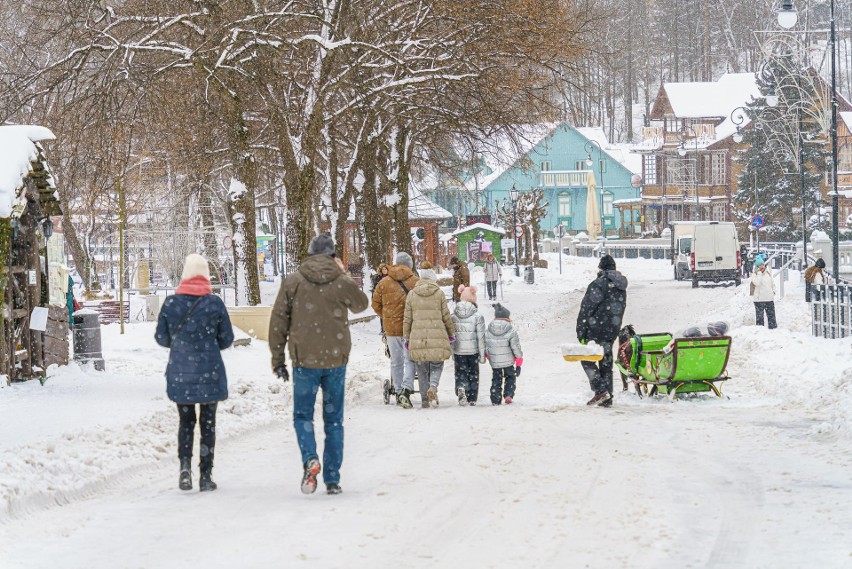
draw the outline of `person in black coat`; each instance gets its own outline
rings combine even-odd
[[[589,379],[590,385],[595,394],[587,405],[612,406],[613,376],[612,368],[613,362],[612,345],[617,336],[622,324],[622,319],[626,306],[628,279],[616,270],[615,260],[608,254],[600,258],[598,277],[589,285],[582,301],[577,321],[576,330],[578,340],[582,343],[594,341],[603,348],[603,358],[599,363],[583,361],[582,365]]]
[[[217,403],[228,398],[227,378],[224,364],[220,351],[230,347],[234,339],[233,329],[223,301],[212,293],[208,263],[201,255],[191,254],[186,258],[181,281],[174,295],[167,298],[160,312],[155,338],[159,345],[170,348],[169,361],[166,369],[167,393],[169,399],[177,404],[180,419],[178,435],[178,455],[181,462],[179,484],[181,490],[192,490],[191,465],[194,429],[197,421],[195,404],[200,404],[201,439],[200,450],[200,471],[199,490],[204,491],[215,490],[217,486],[211,479],[215,441],[215,424]]]

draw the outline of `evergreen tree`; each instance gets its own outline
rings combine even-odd
[[[761,236],[766,240],[785,241],[801,239],[802,179],[800,175],[800,155],[804,166],[804,200],[808,221],[808,231],[823,229],[826,221],[817,214],[825,207],[819,185],[826,170],[828,154],[827,135],[821,121],[816,119],[823,111],[819,108],[827,98],[817,90],[826,88],[824,84],[814,72],[798,69],[787,59],[779,58],[768,62],[758,77],[758,84],[764,96],[746,107],[746,114],[751,121],[743,132],[744,150],[739,151],[736,160],[744,166],[738,176],[738,190],[734,197],[734,204],[741,219],[760,214],[766,224]],[[778,107],[769,107],[766,97],[774,91],[779,101]]]

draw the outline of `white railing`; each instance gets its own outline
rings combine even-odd
[[[812,318],[812,330],[814,336],[826,338],[843,338],[852,336],[852,286],[841,284],[811,285],[810,307]]]
[[[539,174],[539,185],[543,187],[588,187],[588,177],[592,173],[587,170],[564,170],[562,171],[546,171]]]

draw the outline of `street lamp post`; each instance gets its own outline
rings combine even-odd
[[[835,282],[840,283],[839,250],[839,211],[837,168],[838,157],[837,150],[837,99],[836,76],[836,38],[835,15],[835,0],[830,0],[831,88],[831,114],[832,172],[832,268],[835,278]],[[791,29],[797,24],[798,14],[793,0],[783,0],[781,9],[777,12],[778,24],[785,29]]]
[[[513,223],[512,232],[514,239],[515,249],[514,253],[515,261],[515,276],[519,278],[520,274],[518,260],[518,241],[516,229],[517,229],[517,202],[519,195],[519,193],[514,184],[513,185],[509,193],[513,208]]]
[[[693,138],[695,149],[695,168],[694,175],[695,197],[695,211],[693,215],[696,221],[700,220],[700,206],[699,199],[698,178],[699,168],[698,139],[696,131],[690,125],[684,125],[683,130],[678,135],[681,144],[678,149],[678,153],[681,157],[685,157],[687,153],[686,141],[690,132]]]
[[[594,164],[591,158],[591,152],[594,147],[597,147],[599,155],[600,188],[601,202],[600,212],[601,230],[603,233],[603,238],[604,248],[606,245],[607,233],[604,216],[604,182],[603,178],[604,170],[603,151],[600,143],[594,140],[590,140],[585,144],[584,149],[587,154],[586,164],[590,167]]]

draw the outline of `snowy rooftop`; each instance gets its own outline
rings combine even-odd
[[[418,189],[414,187],[409,187],[409,204],[408,208],[410,220],[437,219],[441,220],[451,218],[452,214],[428,198]]]
[[[843,122],[846,126],[849,131],[852,132],[852,112],[839,112],[838,115]]]
[[[631,152],[631,145],[623,144],[614,144],[609,142],[603,129],[599,127],[577,127],[576,130],[584,137],[600,144],[604,152],[617,161],[634,174],[642,174],[642,160],[641,156]]]
[[[501,234],[505,234],[505,230],[488,224],[482,223],[475,223],[458,229],[451,234],[456,235],[470,231],[476,229],[485,230],[495,232]]]
[[[758,87],[755,73],[730,73],[723,75],[717,82],[667,82],[662,85],[676,118],[728,117],[732,110],[762,96]]]
[[[55,136],[49,129],[40,126],[22,125],[5,125],[0,127],[0,218],[10,217],[17,191],[21,188],[23,180],[32,171],[32,162],[38,158],[38,150],[36,143],[47,140],[54,140]]]

